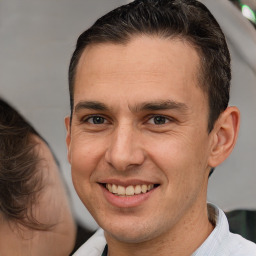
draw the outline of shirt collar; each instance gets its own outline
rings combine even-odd
[[[216,223],[214,230],[212,232],[205,241],[192,255],[193,256],[210,256],[215,255],[215,253],[218,249],[220,245],[221,244],[225,241],[229,234],[229,227],[227,219],[223,211],[215,206],[211,204],[208,204],[208,211],[209,219],[212,223]]]

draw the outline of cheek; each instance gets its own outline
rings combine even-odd
[[[97,156],[92,153],[85,151],[83,152],[79,150],[80,151],[73,151],[71,165],[72,163],[71,173],[72,171],[72,180],[75,187],[79,195],[79,192],[86,189],[88,193],[89,188],[90,190],[91,177],[93,173],[96,168],[98,160]]]
[[[175,170],[184,168],[192,162],[194,152],[191,147],[190,143],[187,143],[183,140],[177,137],[172,136],[166,137],[159,139],[152,140],[148,140],[146,147],[148,148],[146,150],[151,160],[161,169],[166,171],[168,176],[170,174],[169,171],[175,174]]]
[[[86,147],[85,144],[81,144],[80,142],[76,143],[72,144],[76,146],[75,147],[71,147],[71,171],[73,184],[80,198],[82,199],[82,195],[89,192],[90,188],[89,184],[90,182],[90,178],[95,168],[95,162],[93,159],[97,158],[92,154],[94,153],[90,153],[90,148]]]
[[[90,139],[84,138],[81,136],[77,137],[74,137],[73,141],[71,142],[70,153],[70,157],[72,169],[72,175],[77,176],[81,176],[86,177],[90,176],[100,161],[100,160],[104,154],[104,150],[103,143],[102,143],[96,139]]]
[[[94,181],[95,174],[98,169],[101,162],[104,156],[104,147],[103,143],[96,138],[92,139],[90,138],[86,138],[82,136],[73,137],[73,142],[72,140],[70,150],[71,162],[72,180],[75,188],[81,200],[85,203],[88,198],[88,195],[92,196],[95,188],[93,186],[95,185],[93,181]]]
[[[152,140],[146,145],[148,149],[148,153],[150,158],[159,169],[163,172],[167,179],[169,184],[173,184],[176,189],[185,189],[194,186],[198,183],[198,179],[202,179],[207,166],[207,145],[206,140],[201,138],[200,140],[190,139],[195,137],[192,136],[188,138],[184,136],[171,136],[160,141]]]

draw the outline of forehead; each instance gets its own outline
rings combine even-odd
[[[167,93],[171,96],[173,91],[176,91],[177,97],[184,96],[184,91],[191,91],[198,90],[198,77],[200,60],[196,50],[190,44],[183,40],[179,39],[163,39],[155,37],[141,36],[132,39],[128,43],[124,44],[105,43],[90,45],[85,49],[79,61],[76,74],[74,94],[74,102],[85,99],[82,97],[92,97],[96,94],[99,96],[107,93],[112,96],[122,92],[125,99],[131,98],[136,99],[136,95],[142,100],[143,96],[150,96],[157,98],[158,93],[160,98]]]

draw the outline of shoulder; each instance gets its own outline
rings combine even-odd
[[[214,256],[256,256],[256,245],[252,242],[247,240],[241,236],[230,232],[229,227],[228,221],[223,211],[218,207],[208,203],[208,210],[209,218],[215,221],[216,224],[214,229],[210,235],[197,251],[192,256],[207,256],[205,255]]]
[[[226,249],[227,249],[229,253],[226,255],[239,256],[256,256],[256,244],[248,240],[247,240],[241,236],[236,234],[230,233],[226,245],[227,246]]]
[[[104,235],[104,231],[101,229],[100,229],[77,250],[73,255],[74,256],[101,256],[106,244],[105,236]]]

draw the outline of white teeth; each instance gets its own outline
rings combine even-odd
[[[127,196],[131,196],[134,195],[134,191],[135,193],[134,188],[134,187],[130,185],[131,186],[126,187],[126,194]]]
[[[147,191],[147,185],[142,185],[142,193],[146,193]]]
[[[130,185],[126,187],[120,185],[112,184],[106,184],[106,189],[107,187],[108,191],[114,194],[121,196],[130,196],[137,195],[143,193],[145,193],[153,189],[154,187],[154,185],[153,184],[147,185],[145,184],[133,186],[134,185]]]
[[[125,195],[126,193],[126,191],[125,187],[118,185],[117,192],[118,195]]]
[[[112,191],[112,185],[111,184],[107,184],[107,188],[111,193]]]
[[[117,185],[113,184],[112,187],[112,191],[109,192],[116,193],[117,193]]]
[[[140,194],[142,190],[140,185],[136,185],[135,188],[135,194]]]

